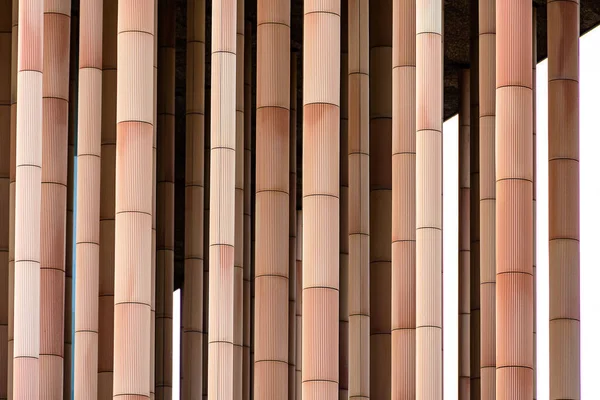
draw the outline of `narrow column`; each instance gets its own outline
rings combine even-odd
[[[152,262],[153,154],[153,82],[154,9],[152,0],[134,0],[118,3],[117,67],[117,119],[115,221],[114,377],[113,398],[129,395],[148,397],[150,393],[151,343]],[[142,14],[138,13],[140,9],[147,10]]]
[[[288,397],[288,360],[289,256],[289,200],[290,58],[290,0],[284,0],[273,3],[266,0],[258,2],[257,21],[257,84],[256,117],[256,234],[255,308],[256,316],[255,332],[256,336],[254,395],[256,399],[282,399]]]
[[[533,111],[532,118],[533,137],[532,141],[533,157],[533,181],[532,198],[533,232],[533,238],[532,242],[533,250],[533,264],[532,268],[533,274],[533,399],[537,400],[537,331],[537,300],[537,286],[536,273],[537,253],[536,236],[537,232],[536,225],[537,212],[536,207],[536,189],[537,183],[536,162],[537,158],[536,133],[536,89],[537,42],[537,8],[533,6],[532,11],[532,100],[532,107]]]
[[[204,293],[203,297],[204,299],[203,310],[204,338],[202,360],[202,398],[205,400],[208,398],[208,353],[209,293],[209,275],[210,241],[210,173],[211,167],[210,163],[211,157],[210,116],[211,93],[210,86],[205,88],[205,116],[208,115],[208,118],[205,117],[205,123],[204,127],[205,137],[205,168],[204,177],[205,181],[204,202],[204,258],[204,285],[203,289]]]
[[[296,213],[296,222],[297,224],[296,237],[296,309],[295,313],[296,317],[296,370],[295,374],[296,386],[296,400],[302,400],[302,289],[303,285],[302,268],[302,243],[303,239],[302,226],[302,211],[298,210]]]
[[[458,370],[459,382],[458,386],[459,392],[459,399],[469,400],[471,388],[470,359],[470,322],[471,317],[470,294],[470,278],[471,260],[470,249],[471,245],[470,230],[470,141],[470,69],[463,69],[458,72],[459,92],[459,136],[458,140],[459,188],[458,222],[459,226],[458,239],[459,252],[458,265],[458,330],[458,351],[459,361]]]
[[[580,296],[579,191],[579,20],[580,6],[579,1],[548,1],[548,91],[549,223],[549,305],[550,328],[549,332],[550,352],[550,399],[580,399]]]
[[[349,335],[348,339],[349,351],[349,398],[366,399],[370,397],[370,283],[369,274],[370,269],[369,206],[370,202],[369,151],[369,0],[349,0],[348,5],[348,56],[347,77],[341,77],[347,81],[348,121],[347,153],[349,191],[348,196],[348,244],[349,252],[348,291]]]
[[[416,13],[416,286],[416,399],[440,399],[442,395],[442,216],[442,165],[443,81],[443,4],[441,0],[432,0],[428,2],[417,2]]]
[[[415,11],[416,2],[412,0],[402,0],[393,4],[393,43],[392,66],[393,113],[392,130],[392,297],[392,399],[415,398],[415,231],[415,70]]]
[[[533,397],[533,333],[532,218],[532,153],[532,72],[531,67],[532,47],[532,8],[530,3],[512,0],[497,0],[496,5],[497,48],[496,67],[496,191],[497,199],[496,222],[496,297],[496,396],[497,400]]]
[[[339,367],[339,220],[340,211],[339,190],[340,164],[339,160],[340,142],[340,66],[341,4],[339,0],[327,2],[305,2],[304,7],[303,129],[303,180],[302,184],[303,232],[303,285],[302,302],[303,306],[302,337],[302,400],[321,399],[332,399],[338,397]]]
[[[78,156],[76,205],[77,209],[76,242],[76,256],[75,313],[75,333],[74,394],[76,398],[97,398],[98,392],[99,301],[99,259],[101,183],[101,141],[102,106],[103,2],[98,0],[83,0],[80,6],[80,34],[78,128],[77,152]]]
[[[496,236],[496,180],[495,161],[496,157],[495,132],[496,92],[495,88],[496,72],[496,17],[495,0],[479,0],[479,105],[479,145],[477,150],[472,142],[472,150],[479,151],[480,183],[479,187],[480,227],[480,333],[480,391],[482,400],[495,400],[496,374]]]
[[[159,0],[153,0],[154,9],[153,26],[154,26],[153,47],[153,89],[152,93],[153,97],[152,104],[153,137],[152,144],[152,209],[151,218],[152,222],[151,235],[151,253],[150,290],[151,294],[150,305],[150,339],[149,343],[150,347],[149,390],[149,396],[150,400],[154,400],[156,393],[156,315],[157,286],[156,284],[157,256],[157,174],[158,170],[157,159],[157,140],[158,102],[157,100],[158,92],[158,10]]]

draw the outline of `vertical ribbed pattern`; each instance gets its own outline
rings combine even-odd
[[[296,384],[296,400],[302,400],[302,318],[302,294],[303,290],[302,259],[302,243],[303,239],[302,226],[302,211],[298,210],[296,213],[297,234],[296,232],[296,262],[295,266],[296,270],[296,308],[295,312],[296,320],[296,370],[295,374]]]
[[[415,157],[416,147],[415,124],[415,64],[416,4],[415,0],[402,0],[393,3],[392,58],[392,278],[392,293],[391,316],[392,340],[391,399],[396,400],[415,398],[415,239]]]
[[[209,85],[205,90],[205,117],[204,131],[205,133],[205,157],[204,180],[205,184],[204,199],[204,219],[203,223],[204,233],[204,259],[203,312],[204,338],[202,360],[202,398],[206,400],[208,396],[208,339],[209,291],[209,258],[210,242],[209,237],[210,217],[210,161],[211,157],[210,146],[211,141],[210,136],[210,117],[211,91]],[[207,30],[207,35],[211,32]]]
[[[76,248],[76,264],[77,268],[75,290],[76,311],[75,320],[75,362],[74,366],[75,378],[75,398],[96,399],[98,395],[98,366],[99,324],[100,250],[101,158],[102,136],[102,108],[103,2],[96,0],[85,0],[81,2],[80,13],[79,84],[78,107],[78,166],[76,199],[77,203]]]
[[[580,276],[579,149],[579,32],[580,7],[579,1],[552,0],[547,3],[548,17],[548,123],[549,188],[549,294],[550,392],[550,399],[579,399],[580,395]]]
[[[348,56],[347,77],[342,76],[343,80],[348,82],[347,99],[342,99],[342,104],[347,102],[348,106],[343,112],[348,115],[348,135],[342,140],[347,140],[346,153],[348,168],[348,210],[345,211],[348,219],[347,224],[348,245],[349,254],[347,278],[348,289],[346,294],[348,306],[349,322],[348,344],[349,348],[348,369],[349,398],[366,399],[370,397],[370,285],[369,273],[370,267],[369,207],[370,203],[369,146],[369,2],[365,0],[349,0],[348,5]]]
[[[212,2],[211,73],[211,133],[210,186],[209,261],[210,265],[208,329],[208,399],[213,400],[233,400],[234,376],[234,270],[235,202],[236,94],[236,50],[237,0],[218,0]]]
[[[302,256],[303,263],[302,280],[302,400],[325,399],[336,399],[338,395],[339,371],[339,306],[340,202],[339,198],[340,184],[340,68],[341,2],[337,0],[328,2],[318,1],[307,1],[304,5],[303,107],[302,192],[303,221]]]
[[[533,154],[532,143],[532,70],[531,66],[532,52],[532,8],[530,3],[514,0],[496,0],[496,115],[496,194],[497,198],[496,219],[496,399],[533,398],[533,270],[533,226],[532,203]]]
[[[158,4],[157,93],[157,110],[156,133],[157,138],[156,181],[156,278],[155,373],[155,395],[157,400],[172,400],[172,370],[173,366],[172,353],[173,318],[174,264],[174,222],[175,116],[175,6],[172,1],[159,0]]]
[[[496,19],[495,0],[479,0],[479,22],[478,26],[479,56],[479,114],[479,147],[472,141],[472,154],[479,153],[479,166],[480,178],[478,196],[472,189],[472,198],[479,203],[480,219],[479,227],[480,233],[480,276],[478,281],[473,275],[471,283],[480,285],[480,399],[485,400],[495,400],[496,391],[496,288],[496,247],[495,234],[496,218],[495,139],[495,118],[496,92],[495,88],[496,46]],[[477,341],[476,337],[472,336],[472,342]],[[476,182],[471,182],[474,189]],[[473,202],[472,209],[476,208]],[[472,254],[473,260],[476,254]],[[473,368],[472,373],[476,372]]]
[[[181,355],[186,376],[181,391],[181,400],[198,400],[202,398],[203,378],[203,364],[205,329],[203,314],[204,302],[204,222],[205,178],[205,72],[205,25],[206,7],[205,0],[194,0],[187,3],[187,57],[186,80],[186,139],[185,228],[184,263],[185,272],[184,289],[186,295],[183,310],[183,350]]]
[[[290,172],[290,10],[290,0],[276,1],[262,0],[258,2],[257,17],[256,160],[256,232],[255,309],[256,323],[255,328],[254,393],[255,399],[283,399],[288,396],[289,299],[289,224],[290,202],[289,198]]]
[[[156,282],[157,250],[157,173],[158,169],[157,160],[158,102],[157,100],[158,94],[158,8],[159,0],[153,0],[155,14],[153,18],[154,35],[153,40],[153,90],[152,88],[153,128],[152,163],[152,212],[151,216],[152,222],[151,235],[151,301],[150,336],[149,347],[150,345],[149,392],[150,400],[155,400],[156,378],[156,313],[157,287]]]
[[[154,124],[153,87],[150,83],[154,80],[153,60],[155,7],[153,0],[130,0],[118,2],[117,49],[117,112],[115,194],[115,270],[114,313],[114,368],[113,399],[128,395],[143,398],[150,397],[152,312],[153,216],[153,158]]]
[[[533,264],[532,268],[533,274],[533,399],[537,400],[537,335],[536,331],[537,319],[537,298],[536,263],[537,257],[536,234],[536,220],[537,216],[536,205],[536,164],[537,160],[536,131],[536,83],[537,47],[537,8],[532,8],[532,100],[532,126],[533,136],[532,140],[533,158],[533,178],[532,199],[533,221],[533,238],[532,242],[533,250]]]
[[[416,9],[416,190],[416,314],[416,399],[441,399],[442,395],[442,228],[442,161],[443,51],[442,39],[443,33],[442,0],[432,0],[425,2],[417,2]]]
[[[298,87],[297,83],[298,79],[297,69],[298,63],[298,57],[297,53],[292,53],[290,60],[290,124],[289,187],[289,297],[288,319],[289,321],[288,334],[288,400],[296,400],[297,389],[296,374],[297,359],[296,354],[297,341],[296,316],[297,276],[296,266],[297,254],[296,240],[297,228],[297,215],[296,211],[297,205],[297,157],[296,153],[297,145],[297,109]]]

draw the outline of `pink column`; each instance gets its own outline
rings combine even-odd
[[[298,210],[296,213],[297,228],[296,233],[296,295],[296,309],[295,313],[296,317],[296,370],[295,374],[296,384],[296,400],[302,400],[302,291],[303,282],[302,277],[302,243],[303,239],[302,220],[302,210]]]
[[[532,157],[532,77],[531,60],[532,8],[530,3],[516,0],[497,0],[496,5],[497,48],[496,69],[496,191],[497,199],[496,222],[496,297],[496,396],[497,400],[533,397],[533,309],[532,242],[533,238],[532,191],[533,166]]]
[[[440,399],[442,395],[442,192],[442,166],[443,52],[442,36],[443,32],[443,4],[441,0],[417,1],[416,14],[416,399]]]
[[[580,277],[579,213],[579,35],[580,1],[560,1],[548,2],[548,92],[549,220],[549,260],[550,304],[549,308],[550,374],[550,399],[580,399]]]
[[[392,306],[392,387],[391,398],[397,400],[415,397],[415,234],[415,62],[415,17],[416,2],[412,0],[394,2],[393,10],[392,95]]]
[[[324,2],[307,1],[304,5],[303,132],[303,180],[302,184],[303,208],[303,283],[302,302],[303,306],[302,337],[302,400],[321,399],[332,399],[338,397],[339,367],[339,232],[340,211],[339,190],[340,164],[339,160],[340,144],[340,60],[341,4],[339,0]]]
[[[255,332],[256,336],[254,393],[255,399],[282,399],[288,396],[288,354],[289,262],[289,148],[290,69],[290,1],[285,0],[276,2],[262,0],[258,2],[257,21],[257,78],[256,123],[256,237],[255,306],[256,318]]]
[[[348,286],[347,296],[349,319],[349,390],[348,395],[352,398],[368,399],[370,395],[370,287],[369,272],[370,268],[369,205],[370,184],[369,173],[369,2],[364,0],[351,0],[348,4],[348,76],[341,79],[347,80],[348,123],[347,152],[348,174],[348,219],[347,226],[349,255]]]
[[[533,221],[533,238],[532,242],[533,250],[533,264],[532,268],[533,274],[533,400],[537,399],[537,337],[536,329],[537,321],[537,302],[536,259],[537,250],[536,241],[536,220],[537,216],[536,205],[536,162],[537,158],[536,149],[536,79],[537,51],[537,8],[533,6],[532,11],[532,97],[533,99],[532,104],[533,112],[532,119],[533,137],[532,141],[533,155],[533,182],[532,199]]]

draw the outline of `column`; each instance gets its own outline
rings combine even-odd
[[[258,4],[257,19],[256,161],[256,238],[255,305],[256,319],[255,332],[256,336],[254,393],[255,399],[282,399],[288,396],[288,364],[289,252],[289,190],[290,68],[290,0],[272,1],[261,0]]]
[[[536,204],[537,170],[536,165],[537,156],[536,135],[536,89],[537,42],[537,8],[533,6],[532,11],[532,100],[532,107],[533,111],[532,118],[532,126],[533,136],[532,140],[533,158],[533,181],[532,198],[533,232],[532,247],[533,245],[533,264],[532,268],[533,274],[533,399],[537,400],[537,335],[536,331],[537,319],[537,285],[536,274],[537,252],[536,237],[537,233],[536,224],[537,215]]]
[[[549,219],[549,310],[550,326],[549,331],[550,353],[550,399],[580,399],[580,277],[579,213],[579,21],[580,1],[560,1],[548,2],[548,95]]]
[[[150,280],[151,284],[150,288],[151,294],[150,309],[151,307],[149,353],[150,351],[149,386],[149,399],[154,400],[156,395],[156,348],[156,314],[157,286],[156,282],[157,260],[157,176],[158,169],[157,160],[157,139],[158,103],[157,99],[158,93],[158,23],[159,19],[158,12],[158,8],[159,0],[153,0],[154,9],[153,26],[154,26],[153,47],[153,98],[152,102],[153,114],[152,118],[153,124],[152,165],[152,208],[151,217],[152,221],[151,238],[151,276]]]
[[[303,239],[302,222],[302,210],[298,210],[296,213],[297,228],[296,233],[296,294],[296,309],[295,313],[296,319],[296,370],[295,374],[296,386],[296,400],[302,400],[302,284],[302,243]]]
[[[391,319],[392,343],[391,398],[395,400],[410,398],[415,398],[415,239],[415,161],[416,155],[415,138],[415,68],[416,2],[412,0],[402,0],[393,3],[392,100],[392,291]]]
[[[78,100],[77,152],[78,156],[76,205],[77,209],[76,239],[75,330],[74,396],[78,398],[97,398],[98,392],[99,302],[100,216],[101,190],[102,102],[103,8],[103,2],[96,0],[83,0],[80,7],[79,91]]]
[[[442,251],[442,135],[443,113],[443,3],[439,0],[431,0],[417,3],[416,12],[416,399],[440,399],[442,395]]]
[[[458,398],[467,400],[471,398],[470,348],[471,344],[470,336],[471,328],[470,282],[471,258],[470,250],[471,246],[470,227],[470,199],[471,195],[470,182],[470,142],[471,138],[470,125],[470,69],[463,69],[458,72],[459,92],[459,121],[458,144],[459,184],[458,225],[459,229],[458,236],[458,314],[458,374],[459,378],[458,389]]]
[[[118,2],[117,65],[117,110],[115,202],[115,235],[114,368],[113,399],[126,394],[143,397],[150,396],[151,340],[152,265],[153,165],[153,141],[154,131],[153,82],[154,9],[152,0],[133,0]],[[140,15],[142,9],[147,11]]]
[[[348,266],[348,289],[347,296],[349,319],[349,397],[368,399],[370,395],[370,283],[369,275],[370,267],[369,207],[370,203],[369,150],[369,2],[365,0],[350,0],[348,4],[348,55],[347,78],[348,126],[347,148],[348,180],[349,184],[347,221],[349,255]]]
[[[205,166],[204,177],[205,181],[204,202],[204,263],[203,311],[204,337],[202,360],[202,398],[206,400],[208,396],[208,347],[209,297],[209,281],[210,231],[210,163],[211,157],[210,118],[210,111],[211,95],[210,86],[205,87],[205,115],[209,116],[205,120],[204,130],[205,134]]]
[[[532,91],[531,58],[532,8],[530,3],[513,0],[498,0],[496,4],[497,51],[496,66],[496,193],[497,199],[496,222],[496,323],[496,396],[497,400],[533,397],[533,332],[532,219],[532,153]]]
[[[302,400],[321,399],[332,399],[338,397],[339,369],[339,233],[340,211],[339,190],[340,164],[339,160],[340,144],[340,66],[341,2],[337,0],[325,2],[306,2],[304,6],[303,131],[303,180],[302,184],[303,240],[302,347]]]

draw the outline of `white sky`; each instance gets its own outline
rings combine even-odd
[[[600,196],[600,139],[599,124],[600,103],[597,99],[600,92],[600,29],[596,28],[581,38],[580,43],[580,211],[581,259],[581,395],[584,400],[598,398],[600,391],[600,384],[594,362],[600,358],[600,295],[595,283],[600,282],[597,247],[600,237],[595,230],[600,224],[600,207],[595,203]],[[444,399],[456,399],[458,391],[458,292],[458,245],[457,240],[458,222],[458,120],[456,116],[444,123],[444,300]],[[547,62],[543,61],[537,67],[537,293],[537,379],[538,385],[537,400],[549,400],[548,311],[548,213],[547,138]],[[174,295],[173,344],[173,399],[179,399],[180,335],[180,290]]]

